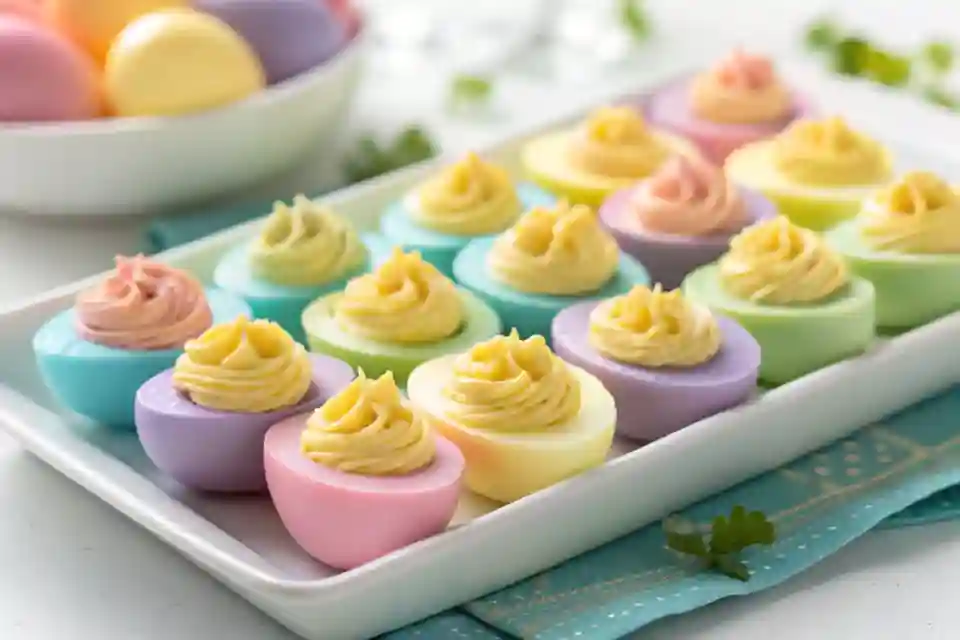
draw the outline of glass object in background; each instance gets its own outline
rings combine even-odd
[[[473,2],[458,0],[355,0],[369,17],[377,60],[393,68],[427,63],[432,67],[458,71],[489,72],[502,65],[503,61],[528,40],[531,32],[531,19],[540,0],[477,0]]]

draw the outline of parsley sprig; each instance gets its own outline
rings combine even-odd
[[[369,179],[436,156],[435,144],[423,128],[413,124],[400,132],[393,140],[386,144],[379,143],[373,136],[367,135],[360,138],[352,152],[347,155],[343,165],[343,170],[347,182],[351,184]]]
[[[772,545],[776,538],[775,525],[761,511],[748,511],[745,507],[738,505],[733,508],[729,516],[719,515],[712,521],[709,536],[702,535],[691,522],[676,516],[666,519],[663,524],[667,547],[679,553],[695,557],[702,561],[706,569],[718,571],[730,577],[743,581],[750,580],[750,571],[739,555],[746,549],[756,545]]]
[[[457,111],[468,108],[486,105],[492,95],[494,87],[492,78],[488,75],[472,74],[459,74],[453,77],[450,88],[449,103],[452,110]]]
[[[953,47],[949,42],[938,40],[930,41],[913,55],[883,47],[856,33],[846,33],[840,25],[830,18],[820,18],[809,25],[804,38],[807,48],[816,53],[822,54],[836,73],[847,76],[867,79],[883,85],[911,90],[929,102],[953,109],[960,109],[960,100],[945,84],[945,79],[955,66],[955,56]]]

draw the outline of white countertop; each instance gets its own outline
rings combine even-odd
[[[292,636],[117,513],[21,451],[11,440],[0,434],[0,574],[0,635],[4,640],[73,639],[122,640],[293,640]],[[781,587],[758,595],[724,602],[681,618],[662,622],[636,635],[641,639],[762,640],[774,634],[782,640],[832,639],[857,640],[930,640],[955,638],[960,628],[960,577],[960,526],[960,522],[903,530],[871,533],[816,568]],[[354,127],[387,131],[412,120],[426,123],[448,149],[461,149],[501,135],[504,130],[536,122],[544,105],[585,104],[618,88],[631,74],[629,68],[588,84],[551,86],[516,78],[501,83],[497,119],[480,122],[458,121],[447,117],[421,76],[414,93],[406,80],[372,72],[361,96]],[[108,267],[114,254],[138,250],[145,220],[114,220],[87,225],[0,218],[0,305]],[[704,59],[736,42],[778,50],[796,39],[804,17],[818,12],[809,2],[650,0],[657,13],[659,40],[637,64],[653,65],[673,56]],[[960,7],[935,1],[853,0],[837,5],[860,24],[899,43],[905,30],[912,36],[941,33],[943,24],[960,24]],[[289,197],[294,191],[316,188],[321,161],[307,164],[287,178],[257,190],[260,197]]]

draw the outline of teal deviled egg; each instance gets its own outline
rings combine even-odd
[[[200,335],[215,323],[231,321],[238,316],[251,314],[249,306],[231,294],[217,290],[204,290],[200,282],[184,271],[137,256],[117,258],[115,270],[100,284],[79,294],[73,307],[55,316],[42,326],[34,336],[33,347],[42,378],[54,396],[64,405],[76,413],[109,426],[133,428],[134,422],[134,403],[137,390],[144,382],[172,366],[183,351],[184,343]]]
[[[554,197],[536,186],[526,183],[515,184],[505,169],[483,159],[475,153],[469,153],[461,160],[445,168],[408,192],[402,199],[387,208],[381,220],[381,232],[390,243],[409,251],[418,251],[426,261],[434,265],[447,276],[451,275],[454,258],[472,239],[494,235],[509,229],[525,210],[554,203]]]
[[[563,309],[577,302],[598,301],[627,293],[634,285],[650,284],[648,272],[639,261],[620,251],[614,238],[599,224],[596,213],[586,205],[570,205],[564,201],[550,207],[536,207],[520,218],[515,225],[496,238],[479,239],[472,242],[457,256],[453,268],[454,278],[461,285],[485,301],[497,312],[506,327],[516,328],[522,338],[539,335],[548,337],[554,317]]]
[[[405,253],[396,247],[391,257],[370,273],[351,280],[343,291],[322,297],[309,306],[303,314],[303,324],[311,351],[337,358],[375,378],[392,371],[398,385],[404,386],[411,372],[422,363],[446,355],[464,352],[474,345],[501,333],[501,323],[495,311],[474,295],[460,288],[416,252]]]
[[[299,194],[290,205],[277,201],[258,235],[252,242],[236,248],[225,255],[214,271],[214,281],[217,286],[242,298],[250,305],[255,318],[273,320],[299,342],[306,343],[301,323],[302,312],[315,298],[343,288],[348,280],[369,270],[373,264],[389,255],[385,240],[374,234],[360,236],[349,221],[339,216],[326,206]]]

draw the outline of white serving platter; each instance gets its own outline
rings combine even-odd
[[[77,291],[95,282],[99,276],[46,293],[0,314],[0,334],[5,355],[0,362],[0,425],[45,462],[109,503],[292,630],[312,640],[364,639],[388,631],[515,582],[844,436],[869,423],[960,381],[960,313],[890,340],[879,341],[870,352],[758,396],[748,404],[705,420],[639,450],[618,442],[608,464],[503,508],[466,495],[449,531],[342,574],[309,559],[286,534],[267,498],[202,496],[190,493],[161,477],[142,452],[134,434],[112,432],[60,412],[40,382],[30,348],[32,334],[49,316],[68,307]],[[941,146],[946,140],[960,138],[960,124],[946,114],[864,85],[841,83],[798,68],[790,75],[828,108],[851,115],[854,122],[889,143],[900,159],[900,169],[926,167],[960,180],[960,155],[951,159]],[[380,211],[436,166],[432,161],[332,195],[326,200],[365,229],[374,228]],[[161,258],[208,279],[220,255],[255,232],[256,221],[163,254]],[[484,150],[487,156],[515,170],[522,141],[536,132],[525,132]],[[579,119],[580,111],[544,129]]]

